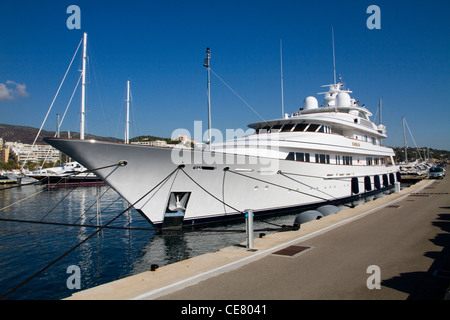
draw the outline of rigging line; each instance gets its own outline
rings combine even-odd
[[[327,202],[338,203],[348,207],[353,208],[353,207],[341,202],[338,198],[323,191],[318,189],[316,189],[309,185],[292,178],[281,172],[281,170],[277,172],[279,173],[279,174],[291,180],[299,183],[307,187],[312,188],[332,198],[334,198],[334,200],[327,200]]]
[[[208,194],[215,199],[223,204],[227,206],[233,210],[242,214],[244,213],[244,212],[228,204],[221,200],[217,197],[211,193],[199,184],[185,171],[181,168],[180,168],[182,172],[184,172],[188,178],[192,181],[199,187]]]
[[[80,74],[80,77],[79,77],[76,85],[70,98],[63,115],[58,125],[58,131],[63,122],[69,107],[71,103],[77,89],[80,81],[82,77],[82,74]],[[42,167],[43,167],[45,163],[50,152],[50,149],[48,149],[43,163],[42,162]],[[57,132],[56,131],[54,137],[58,136],[57,135]]]
[[[7,293],[0,297],[0,300],[3,300],[12,293],[23,286],[43,272],[55,264],[77,248],[79,247],[95,235],[107,227],[113,222],[119,218],[122,214],[126,212],[143,199],[160,185],[164,182],[168,180],[175,172],[181,168],[181,166],[179,166],[170,173],[167,177],[162,180],[154,187],[126,209],[120,213],[114,218],[104,225],[99,227],[97,230],[66,252],[54,260],[49,264],[34,274],[18,285],[7,292]]]
[[[405,122],[407,127],[412,139],[413,139],[414,145],[415,143],[416,150],[418,153],[421,160],[422,161],[423,161],[420,151],[419,152],[418,147],[416,142],[412,134],[408,124],[405,118]]]
[[[94,202],[77,218],[74,222],[75,223],[79,220],[84,216],[86,215],[86,214],[96,203],[98,201],[111,189],[110,185],[105,192]],[[91,220],[93,219],[89,220],[89,223]]]
[[[288,190],[302,194],[309,196],[314,197],[327,202],[334,202],[334,201],[327,199],[314,195],[310,194],[297,190],[290,188],[277,184],[267,181],[254,177],[242,174],[241,173],[230,170],[228,170],[229,172],[248,178],[261,182],[269,184]]]
[[[51,110],[58,95],[61,88],[70,69],[76,55],[81,44],[83,39],[81,39],[80,43],[79,43],[75,53],[73,56],[71,61],[69,65],[57,91],[49,108],[42,124],[35,138],[31,148],[30,149],[24,162],[20,170],[22,171],[26,163],[27,162],[32,149],[34,146],[44,125]]]
[[[60,179],[55,185],[55,186],[63,182],[65,178],[75,176],[79,174],[86,173],[88,173],[95,170],[99,170],[111,167],[118,166],[116,167],[123,165],[123,162],[119,162],[118,164],[110,165],[90,170],[86,170],[81,172],[77,172],[73,174],[62,177]],[[87,175],[83,177],[81,181],[79,181],[77,185],[72,188],[49,212],[42,217],[40,221],[42,221],[65,199],[79,186],[82,184],[87,177]]]
[[[98,228],[103,227],[100,225],[93,225],[77,224],[73,223],[53,222],[44,221],[24,220],[16,219],[4,218],[0,218],[0,221],[21,223],[36,224],[50,225],[59,226],[77,227],[94,228]],[[113,226],[107,226],[104,228],[109,229],[130,230],[151,231],[157,231],[153,228],[143,228],[139,227],[137,228]],[[33,231],[25,231],[28,232],[35,232]]]
[[[2,211],[21,202],[26,200],[32,197],[37,195],[37,194],[41,193],[46,190],[43,187],[43,189],[27,197],[17,201],[7,206],[0,209],[0,211]]]
[[[256,110],[252,107],[238,94],[222,79],[211,69],[209,70],[226,86],[243,102],[254,112],[266,123],[269,124]]]
[[[119,195],[118,198],[117,198],[104,208],[100,211],[100,213],[104,213],[107,209],[123,197]],[[97,217],[95,216],[93,217],[87,221],[91,222],[94,218],[95,218]],[[76,220],[79,221],[77,220],[81,218],[82,217],[80,217]]]

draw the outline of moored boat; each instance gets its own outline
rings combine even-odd
[[[119,193],[153,224],[158,227],[171,224],[174,218],[182,225],[187,225],[240,218],[246,209],[252,209],[255,215],[286,213],[325,204],[335,204],[391,189],[400,179],[392,149],[382,145],[382,139],[386,138],[386,127],[381,124],[377,125],[370,120],[371,113],[350,96],[351,91],[343,89],[343,85],[339,82],[330,85],[321,108],[315,97],[307,97],[301,109],[283,118],[249,124],[256,132],[246,136],[212,144],[206,147],[193,149],[173,149],[117,143],[56,138],[45,138],[46,142],[73,158],[92,171]]]

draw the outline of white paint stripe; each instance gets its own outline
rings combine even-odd
[[[206,277],[227,269],[233,266],[238,265],[261,256],[265,255],[277,250],[288,246],[294,243],[311,238],[318,235],[334,229],[345,224],[381,209],[387,206],[402,200],[407,197],[413,192],[418,192],[434,182],[433,180],[418,189],[410,192],[401,197],[379,206],[337,223],[319,230],[317,230],[311,233],[289,241],[268,249],[255,253],[255,254],[205,272],[185,279],[155,290],[150,291],[131,299],[132,300],[139,300],[160,293],[164,291],[198,279]]]

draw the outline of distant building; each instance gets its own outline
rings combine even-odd
[[[178,141],[188,143],[194,143],[197,141],[193,139],[188,139],[190,138],[186,135],[179,135],[178,137],[172,138],[172,141]]]
[[[131,144],[144,145],[149,146],[166,147],[170,147],[170,145],[168,145],[166,141],[162,140],[157,140],[153,141],[147,141],[131,142]]]
[[[38,162],[45,159],[50,162],[54,162],[59,160],[60,156],[60,152],[56,149],[48,145],[32,145],[15,142],[6,142],[3,147],[9,149],[9,157],[14,156],[17,161],[25,161]]]

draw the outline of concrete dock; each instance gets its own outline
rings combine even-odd
[[[67,299],[72,300],[98,299],[102,300],[121,299],[144,300],[229,300],[283,300],[362,299],[367,300],[444,299],[450,283],[450,214],[449,177],[442,180],[424,180],[402,191],[302,225],[300,230],[271,234],[254,240],[254,251],[249,251],[243,246],[233,246],[162,267],[154,271],[148,271],[76,293]]]

